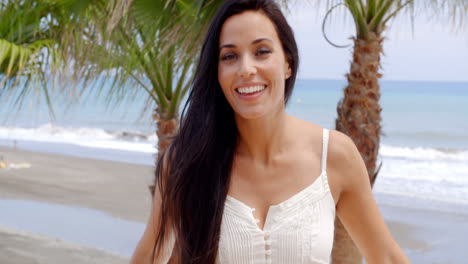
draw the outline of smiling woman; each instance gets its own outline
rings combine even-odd
[[[270,0],[228,0],[219,10],[210,27],[201,51],[200,58],[178,134],[158,164],[156,171],[157,186],[152,211],[144,234],[132,257],[132,263],[280,263],[329,263],[333,240],[334,219],[336,213],[349,231],[368,263],[408,263],[407,259],[390,234],[380,214],[372,195],[365,165],[354,143],[345,135],[296,118],[286,113],[285,108],[295,83],[299,59],[293,32],[275,2]]]
[[[227,100],[239,117],[246,118],[255,118],[276,108],[285,108],[284,98],[285,82],[291,75],[291,71],[288,61],[292,61],[285,54],[274,25],[268,17],[261,12],[247,11],[241,14],[231,17],[225,22],[220,35],[220,61],[218,67],[218,77],[220,85]],[[244,30],[251,25],[256,25],[250,30]]]

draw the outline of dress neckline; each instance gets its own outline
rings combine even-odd
[[[277,204],[271,205],[269,206],[268,211],[272,208],[279,207],[283,207],[286,205],[294,203],[294,201],[298,200],[300,198],[316,185],[319,184],[317,183],[323,179],[321,179],[326,173],[326,171],[322,171],[322,173],[315,179],[313,183],[309,184],[309,185],[285,200]],[[226,198],[227,199],[250,210],[254,209],[254,207],[251,207],[245,203],[238,199],[228,194]]]
[[[227,195],[225,203],[225,208],[231,213],[247,220],[254,225],[256,229],[262,232],[271,231],[281,219],[287,217],[295,212],[302,210],[308,206],[315,204],[315,202],[323,198],[328,193],[330,193],[326,171],[323,171],[314,182],[284,201],[274,205],[269,205],[264,221],[263,230],[257,223],[260,221],[254,217],[253,212],[255,208],[249,206],[240,200],[229,195]]]

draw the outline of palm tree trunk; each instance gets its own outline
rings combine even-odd
[[[380,56],[382,52],[382,44],[383,38],[372,32],[369,40],[354,39],[354,46],[353,59],[350,71],[347,75],[348,85],[344,90],[344,97],[338,104],[337,110],[336,129],[348,135],[355,143],[366,165],[371,186],[372,186],[376,178],[381,165],[376,170],[376,161],[379,148],[381,129],[381,108],[379,104],[380,94],[380,89],[378,80],[382,75],[378,72],[380,65]],[[335,219],[335,227],[334,244],[332,252],[332,264],[339,264],[344,263],[349,264],[362,263],[362,258],[357,248],[349,236],[347,232],[338,218]]]
[[[160,157],[165,151],[168,147],[172,141],[178,130],[179,120],[176,118],[164,118],[165,114],[160,113],[157,108],[154,112],[153,119],[156,123],[157,127],[156,133],[158,138],[158,144],[157,148],[158,150],[158,154],[156,157],[155,164],[157,163]],[[155,186],[154,181],[153,184],[149,186],[150,191],[152,196],[154,196],[154,192]]]

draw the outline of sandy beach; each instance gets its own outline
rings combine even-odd
[[[0,169],[0,199],[24,200],[94,209],[105,213],[115,218],[138,222],[144,224],[147,219],[151,202],[147,186],[151,182],[153,170],[152,166],[80,158],[5,148],[0,148],[0,153],[7,162],[19,164],[24,163],[30,164],[31,168]],[[459,263],[455,261],[445,261],[450,253],[439,253],[454,244],[459,242],[456,234],[463,235],[454,228],[450,228],[465,222],[467,217],[441,216],[436,212],[411,210],[400,207],[381,206],[381,210],[396,240],[412,259],[413,263]],[[16,264],[25,263],[128,263],[128,256],[118,256],[112,253],[58,239],[52,236],[41,235],[0,225],[0,263]],[[443,231],[450,235],[450,229],[455,234],[454,241],[436,239]],[[426,221],[433,218],[433,222]],[[31,215],[32,222],[35,216]]]
[[[30,163],[32,168],[0,170],[0,198],[31,200],[84,207],[103,211],[120,218],[135,221],[146,222],[149,213],[148,209],[150,205],[150,195],[148,188],[153,176],[153,170],[152,166],[146,166],[117,162],[81,158],[44,153],[33,152],[4,148],[0,148],[0,153],[8,163]]]
[[[0,226],[0,263],[11,264],[24,264],[35,263],[39,264],[60,263],[92,263],[99,264],[103,263],[114,264],[128,263],[128,259],[118,256],[113,255],[103,251],[46,236]]]
[[[15,169],[0,169],[0,199],[7,199],[30,200],[64,205],[84,207],[99,210],[118,218],[145,223],[148,217],[151,200],[147,186],[151,182],[153,167],[123,163],[79,158],[73,157],[0,148],[0,153],[7,162],[18,164],[25,163],[31,164],[31,168]],[[116,256],[103,251],[81,246],[54,238],[13,229],[1,225],[0,230],[0,263],[18,264],[23,263],[78,263],[128,263],[128,258]],[[35,219],[33,214],[30,219]]]

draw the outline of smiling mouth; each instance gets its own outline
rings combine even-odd
[[[242,95],[250,95],[254,94],[259,93],[266,89],[268,87],[265,85],[259,85],[255,86],[245,87],[235,89],[237,93],[241,94]]]

